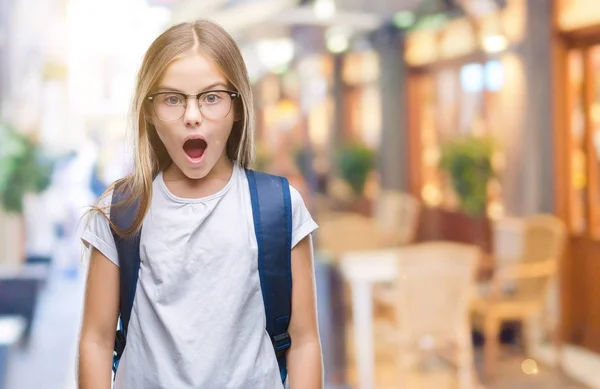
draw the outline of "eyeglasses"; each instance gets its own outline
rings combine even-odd
[[[178,92],[160,92],[149,95],[146,99],[153,104],[154,114],[162,121],[167,122],[176,121],[180,119],[184,116],[187,106],[187,102],[189,98],[193,97],[197,100],[201,114],[206,118],[215,120],[224,118],[230,113],[232,105],[232,101],[240,96],[238,92],[223,90],[208,90],[193,96]]]

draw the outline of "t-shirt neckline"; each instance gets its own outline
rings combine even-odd
[[[195,198],[188,198],[180,197],[175,195],[169,190],[164,181],[163,174],[162,170],[157,176],[156,179],[158,182],[160,187],[165,195],[170,199],[177,202],[184,203],[199,203],[209,201],[222,196],[227,192],[232,185],[234,181],[237,176],[239,167],[234,162],[233,166],[233,170],[230,178],[226,185],[222,189],[215,193],[211,195],[203,197]]]

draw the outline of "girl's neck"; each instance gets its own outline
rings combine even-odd
[[[220,159],[205,177],[198,179],[192,179],[188,177],[173,162],[163,173],[163,179],[167,187],[172,194],[178,197],[185,198],[198,198],[210,196],[218,192],[224,188],[230,180],[233,173],[233,162],[226,157]]]

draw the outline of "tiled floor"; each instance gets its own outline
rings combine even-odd
[[[519,350],[504,349],[500,360],[496,377],[492,380],[482,382],[480,378],[481,370],[481,353],[478,349],[475,356],[477,376],[473,389],[588,389],[588,387],[567,377],[554,368],[535,362],[536,373],[532,374],[526,374],[528,363],[532,363],[531,359],[523,365],[524,358]],[[426,363],[422,363],[420,369],[409,374],[406,386],[401,387],[398,374],[393,359],[378,352],[376,359],[376,389],[461,389],[456,380],[456,370],[448,364],[435,358]],[[348,357],[349,366],[347,376],[350,387],[356,387],[357,378],[353,363],[352,355]]]
[[[571,379],[552,367],[539,362],[527,361],[519,347],[504,347],[500,356],[497,373],[494,379],[486,381],[481,379],[483,361],[480,349],[476,349],[475,356],[476,372],[475,385],[470,389],[588,389],[589,387]],[[378,331],[378,322],[376,321],[375,339],[376,389],[462,389],[456,381],[457,371],[450,364],[445,362],[440,358],[423,358],[418,371],[411,372],[404,387],[400,386],[400,380],[394,359],[394,352],[386,341],[382,331]],[[353,335],[352,325],[349,323],[346,329],[346,357],[348,366],[346,378],[351,388],[355,387],[358,380],[354,364]],[[525,374],[531,371],[535,370],[535,374]],[[535,369],[530,369],[533,362]],[[591,358],[587,357],[586,362]],[[573,356],[569,356],[574,361]]]
[[[524,374],[521,367],[523,359],[515,355],[513,356],[505,356],[501,361],[497,377],[489,382],[473,386],[473,389],[587,389],[587,387],[573,381],[551,368],[542,365],[538,365],[538,373],[533,375]],[[407,379],[408,383],[405,387],[401,388],[393,363],[387,362],[378,362],[376,369],[376,389],[460,389],[456,379],[456,373],[452,368],[439,363],[411,374]],[[348,380],[351,388],[356,386],[356,371],[351,367],[348,371]]]
[[[542,365],[538,365],[539,374],[529,375],[524,374],[521,367],[524,358],[516,356],[512,357],[504,358],[502,362],[496,379],[485,386],[489,389],[587,389],[587,387],[575,382],[561,374],[556,370]]]

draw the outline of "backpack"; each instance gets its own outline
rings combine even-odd
[[[266,329],[271,339],[277,359],[282,382],[284,383],[287,375],[286,360],[286,351],[291,347],[291,339],[288,330],[291,314],[291,296],[292,288],[291,265],[292,216],[290,189],[288,179],[246,169],[250,192],[255,232],[258,246],[258,269],[266,316]],[[126,342],[127,332],[137,284],[140,262],[140,229],[138,233],[128,238],[123,238],[112,231],[118,254],[120,266],[120,291],[119,328],[116,333],[113,357],[113,371],[116,373]],[[139,202],[134,202],[132,207],[123,208],[122,212],[110,212],[110,219],[119,229],[127,229],[133,222]],[[122,185],[117,185],[113,191],[112,206],[125,200],[129,197]]]

